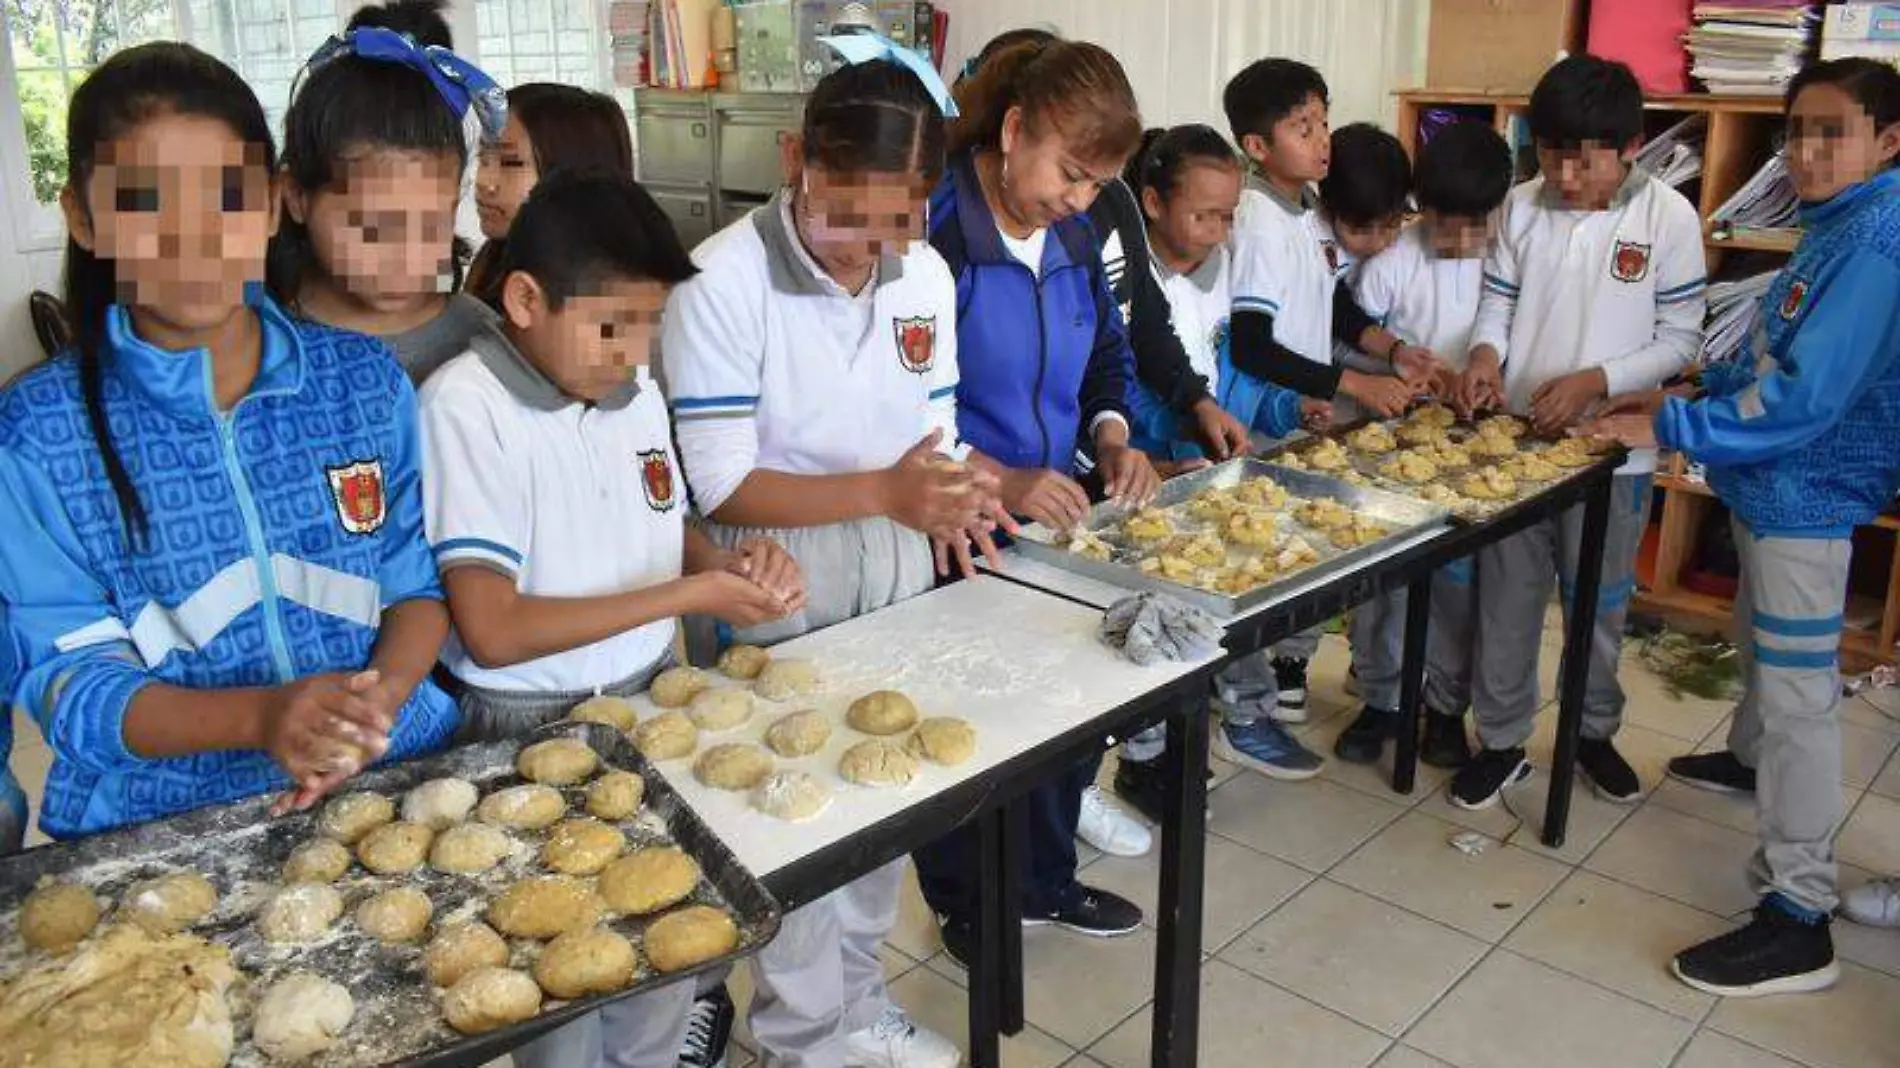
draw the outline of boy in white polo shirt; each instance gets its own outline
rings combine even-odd
[[[701,612],[749,626],[799,610],[803,581],[789,555],[765,540],[721,550],[683,523],[687,505],[670,442],[666,403],[645,373],[666,292],[693,271],[660,207],[630,180],[556,173],[539,183],[512,223],[500,272],[502,321],[427,380],[420,396],[427,529],[443,578],[454,628],[443,657],[464,716],[464,740],[511,738],[557,718],[589,695],[638,693],[669,660],[676,616]],[[684,983],[610,1006],[513,1052],[520,1068],[673,1068],[694,986]]]
[[[1542,174],[1509,193],[1483,274],[1483,293],[1459,400],[1467,410],[1495,404],[1528,418],[1539,435],[1561,435],[1606,396],[1653,388],[1687,368],[1699,350],[1707,281],[1701,227],[1695,208],[1675,190],[1630,164],[1642,136],[1642,91],[1627,66],[1581,54],[1556,63],[1541,79],[1530,100],[1529,120]],[[1473,708],[1483,749],[1451,781],[1451,801],[1464,808],[1494,805],[1502,789],[1530,773],[1524,750],[1538,705],[1537,665],[1543,616],[1554,577],[1568,598],[1577,567],[1583,507],[1578,507],[1478,553],[1481,586]],[[1615,481],[1591,651],[1579,765],[1603,799],[1630,804],[1643,794],[1638,777],[1612,744],[1625,701],[1616,674],[1635,560],[1649,502],[1654,450],[1634,451]]]

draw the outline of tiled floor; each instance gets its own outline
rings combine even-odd
[[[1547,779],[1541,774],[1511,793],[1508,808],[1466,814],[1442,801],[1443,773],[1426,768],[1415,796],[1396,796],[1370,770],[1334,764],[1318,781],[1288,785],[1219,765],[1208,848],[1201,1058],[1202,1068],[1571,1068],[1892,1068],[1900,1063],[1900,933],[1836,924],[1844,980],[1827,995],[1724,1003],[1683,987],[1665,971],[1671,953],[1724,928],[1752,903],[1741,873],[1752,844],[1750,804],[1664,783],[1640,805],[1623,808],[1577,793],[1567,847],[1553,853],[1536,840]],[[1146,1064],[1154,932],[1104,942],[1039,928],[1025,933],[1028,1030],[1004,1044],[1009,1068],[1137,1068]],[[1846,820],[1839,843],[1845,884],[1900,866],[1900,692],[1847,704]],[[1727,705],[1672,696],[1630,653],[1622,673],[1631,701],[1622,747],[1653,788],[1668,756],[1722,745]],[[965,1019],[964,975],[940,950],[934,927],[913,887],[885,957],[894,995],[920,1022],[961,1040]],[[1339,684],[1345,669],[1344,643],[1329,637],[1314,668],[1315,720],[1299,732],[1322,749],[1353,715]],[[1157,859],[1121,860],[1088,853],[1084,878],[1153,907]],[[37,792],[46,757],[34,731],[21,731],[14,763],[30,792]],[[1488,835],[1487,849],[1469,856],[1448,841],[1467,829]],[[1548,709],[1532,752],[1547,767],[1551,737]],[[733,1068],[751,1067],[754,1055],[740,1045]],[[1554,671],[1555,645],[1547,636],[1544,675]],[[742,971],[733,984],[741,1001],[750,993]]]

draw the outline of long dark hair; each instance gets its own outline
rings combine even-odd
[[[1137,103],[1123,68],[1111,53],[1095,44],[1054,39],[1038,42],[1033,39],[998,50],[956,86],[956,98],[961,115],[950,131],[950,151],[999,148],[1005,119],[1011,107],[1022,107],[1025,129],[1039,137],[1059,131],[1079,158],[1089,162],[1114,160],[1119,168],[1137,148],[1143,131]]]
[[[233,70],[209,55],[181,42],[157,42],[120,50],[92,72],[73,95],[67,117],[67,158],[70,195],[89,220],[92,215],[85,195],[99,149],[146,120],[165,114],[200,116],[224,122],[236,137],[260,151],[265,169],[275,171],[273,140],[265,113],[253,92]],[[84,407],[129,538],[135,546],[148,531],[147,514],[114,443],[104,407],[104,336],[109,308],[123,299],[112,261],[99,258],[69,237],[64,266],[64,302],[78,365]]]

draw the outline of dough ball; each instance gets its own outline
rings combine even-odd
[[[441,778],[422,783],[408,792],[404,797],[401,814],[403,820],[424,825],[436,831],[442,831],[465,820],[478,801],[478,791],[472,783],[458,778]]]
[[[259,930],[268,941],[284,943],[299,943],[312,941],[321,936],[342,913],[344,906],[343,898],[332,886],[319,883],[301,883],[288,886],[281,890],[265,905],[258,922]]]
[[[782,701],[814,693],[819,689],[820,679],[816,666],[809,661],[794,659],[775,659],[766,665],[760,673],[754,685],[754,692],[760,697],[774,701]]]
[[[548,995],[563,999],[573,999],[622,990],[632,982],[638,964],[633,945],[622,935],[603,927],[592,927],[560,935],[549,943],[534,966],[533,976]]]
[[[625,849],[626,836],[617,829],[596,819],[582,817],[564,820],[552,829],[542,851],[543,863],[553,871],[571,875],[595,875]]]
[[[603,820],[615,821],[629,818],[638,811],[644,796],[644,780],[637,774],[620,769],[605,773],[588,786],[586,797],[586,810],[590,815]]]
[[[504,939],[484,922],[467,921],[454,924],[440,930],[424,952],[424,966],[431,982],[438,987],[451,987],[464,976],[478,968],[505,966],[509,957],[509,949]]]
[[[375,828],[395,819],[395,807],[387,797],[375,793],[361,792],[342,796],[328,803],[318,821],[318,831],[347,845],[353,845]]]
[[[90,889],[78,884],[43,881],[26,898],[20,910],[19,926],[22,939],[30,948],[62,954],[90,934],[100,918],[101,910],[97,899]]]
[[[882,736],[899,734],[915,726],[920,716],[916,707],[906,695],[896,691],[883,690],[865,695],[852,702],[847,713],[847,722],[853,728],[864,733]]]
[[[913,780],[918,770],[917,760],[900,745],[881,739],[872,739],[855,744],[842,755],[839,772],[846,781],[867,786],[904,786]]]
[[[623,733],[633,728],[639,718],[633,706],[623,698],[609,695],[599,695],[582,702],[572,709],[567,717],[568,721],[605,725]]]
[[[538,784],[525,784],[504,789],[489,795],[482,800],[477,809],[478,818],[487,823],[512,828],[538,830],[553,824],[565,814],[567,804],[559,791],[549,786]]]
[[[678,711],[670,711],[638,724],[632,733],[633,742],[637,749],[650,760],[661,761],[682,758],[691,754],[697,746],[698,729],[687,715]]]
[[[695,696],[687,712],[698,728],[709,731],[724,731],[740,726],[749,720],[753,713],[753,697],[748,691],[724,687],[707,691]]]
[[[718,657],[717,668],[730,678],[743,681],[754,681],[771,660],[770,654],[756,646],[742,644],[729,647]]]
[[[730,952],[738,946],[739,933],[731,917],[721,909],[705,906],[693,906],[665,915],[647,928],[644,941],[647,956],[655,971],[666,973],[681,970]]]
[[[541,994],[539,986],[525,973],[501,967],[483,967],[468,973],[446,991],[443,997],[443,1014],[451,1027],[462,1034],[477,1034],[487,1032],[532,1018],[540,1010]]]
[[[259,1051],[274,1060],[302,1060],[328,1049],[348,1026],[354,1013],[354,1000],[343,986],[312,972],[296,971],[273,984],[258,1004],[254,1018],[252,1041]]]
[[[308,882],[333,883],[347,872],[352,862],[350,851],[336,840],[329,838],[314,838],[295,848],[283,867],[282,878],[285,883]]]
[[[410,872],[422,866],[428,856],[435,833],[427,825],[399,821],[375,828],[357,844],[357,858],[365,868],[377,874],[394,874]]]
[[[474,874],[490,870],[514,851],[514,843],[508,835],[497,827],[483,823],[467,823],[452,827],[438,835],[430,849],[429,864],[438,871],[463,874]]]
[[[582,781],[592,775],[599,762],[597,754],[585,742],[572,738],[556,738],[531,745],[522,750],[517,761],[517,769],[523,777],[531,781],[551,786],[566,786]]]
[[[714,746],[701,753],[694,763],[693,774],[700,782],[711,787],[728,790],[750,790],[772,771],[772,758],[764,749],[749,743],[728,743]]]
[[[933,717],[922,720],[905,746],[913,756],[945,766],[957,766],[973,756],[976,744],[976,732],[974,727],[966,721],[956,717]]]
[[[600,893],[610,908],[623,914],[642,915],[654,912],[685,899],[697,887],[700,876],[699,866],[690,856],[673,846],[659,846],[642,849],[609,865],[599,876]]]
[[[190,871],[178,871],[135,883],[121,896],[121,915],[154,934],[173,934],[196,924],[216,907],[218,897],[215,888],[200,874]]]
[[[771,749],[782,757],[795,758],[815,753],[826,745],[832,733],[831,723],[824,714],[813,708],[785,715],[772,724],[765,733],[764,740]]]
[[[665,709],[685,707],[694,697],[711,685],[711,678],[706,672],[690,667],[674,667],[661,672],[653,681],[649,689],[649,697],[656,706]]]
[[[573,930],[591,926],[599,920],[603,911],[602,899],[590,881],[561,875],[529,877],[511,885],[488,906],[487,919],[501,933],[522,937],[545,939]]]
[[[753,790],[752,805],[769,816],[788,821],[801,821],[815,817],[827,807],[832,795],[829,787],[812,775],[802,771],[788,770],[771,773]]]
[[[423,936],[433,913],[433,905],[425,893],[413,887],[404,886],[391,889],[378,894],[359,905],[355,913],[356,924],[370,935],[384,942],[411,942]]]

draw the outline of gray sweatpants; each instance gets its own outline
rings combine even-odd
[[[1580,503],[1561,514],[1478,552],[1479,606],[1472,705],[1481,744],[1492,750],[1522,747],[1530,737],[1540,700],[1537,675],[1544,616],[1554,581],[1561,582],[1565,617],[1568,622],[1580,548],[1584,505]],[[1634,562],[1644,529],[1651,490],[1650,475],[1614,477],[1587,676],[1582,735],[1590,739],[1608,739],[1619,727],[1626,698],[1617,678],[1625,617],[1634,586]]]
[[[1752,888],[1759,894],[1777,892],[1803,907],[1830,913],[1838,903],[1833,838],[1843,815],[1838,653],[1852,544],[1844,539],[1757,538],[1739,523],[1732,524],[1742,570],[1734,614],[1744,661],[1744,691],[1731,724],[1727,745],[1743,763],[1757,770],[1756,804],[1759,845],[1748,866]]]
[[[1466,557],[1441,567],[1433,576],[1426,654],[1425,701],[1428,711],[1460,717],[1471,701],[1473,636],[1477,617],[1477,591],[1474,560]],[[1355,608],[1349,630],[1353,666],[1363,702],[1370,708],[1395,712],[1399,704],[1403,665],[1403,643],[1408,593],[1400,589]]]
[[[1237,727],[1249,725],[1261,716],[1270,715],[1278,700],[1278,684],[1271,662],[1275,658],[1311,660],[1317,650],[1322,630],[1314,628],[1282,640],[1270,648],[1239,659],[1218,673],[1214,681],[1214,696],[1222,703],[1225,723]]]

